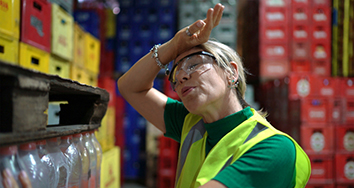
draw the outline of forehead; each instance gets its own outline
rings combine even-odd
[[[189,50],[184,52],[178,56],[177,57],[174,62],[175,63],[179,61],[183,58],[193,53],[200,52],[198,51],[203,51],[203,49],[194,47],[195,48],[193,48]]]

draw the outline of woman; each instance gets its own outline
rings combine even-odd
[[[167,136],[181,143],[177,170],[176,187],[211,187],[215,188],[232,187],[282,187],[305,187],[310,175],[310,165],[308,157],[296,142],[287,135],[273,128],[260,113],[249,107],[244,98],[246,88],[245,75],[242,63],[234,50],[220,43],[208,40],[212,29],[218,25],[224,8],[220,3],[208,10],[206,19],[197,21],[188,27],[182,29],[169,41],[160,46],[154,46],[150,53],[141,58],[136,64],[119,79],[118,86],[121,94],[138,112],[159,129]],[[174,59],[174,65],[169,74],[169,79],[173,88],[177,93],[182,102],[174,101],[153,88],[153,82],[161,68],[166,68],[166,64]]]

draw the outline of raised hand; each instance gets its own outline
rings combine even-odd
[[[177,43],[176,47],[177,55],[193,47],[208,41],[210,35],[213,28],[215,28],[219,23],[222,17],[224,6],[219,3],[217,4],[216,4],[214,8],[210,8],[207,13],[207,17],[203,20],[199,20],[195,22],[189,26],[184,28],[177,32],[175,36],[172,40],[176,45]]]

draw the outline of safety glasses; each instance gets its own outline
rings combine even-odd
[[[179,83],[178,79],[177,78],[181,71],[182,70],[188,75],[193,74],[191,73],[197,72],[201,73],[211,68],[214,61],[215,61],[215,57],[211,53],[203,51],[198,51],[200,52],[193,53],[183,58],[176,63],[175,64],[172,69],[169,75],[169,80],[174,91],[175,89]]]

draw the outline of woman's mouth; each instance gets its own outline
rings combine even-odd
[[[189,94],[187,93],[189,93],[195,88],[193,87],[184,87],[181,89],[181,93],[183,97],[187,95]]]

